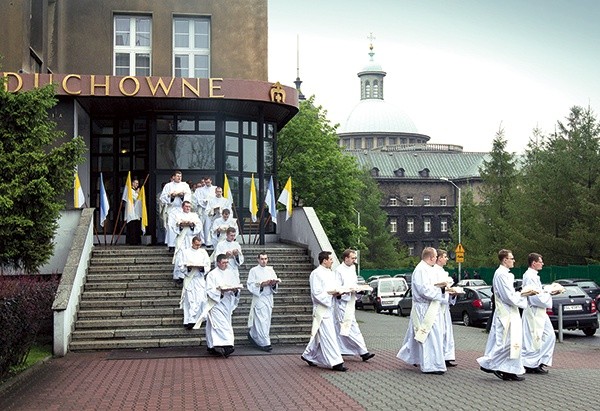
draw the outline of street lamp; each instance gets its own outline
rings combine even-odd
[[[457,199],[458,207],[458,243],[462,245],[461,238],[461,188],[457,186],[454,182],[445,177],[442,177],[439,179],[447,182],[451,184],[457,189],[458,193],[458,201]],[[461,271],[462,265],[461,261],[458,264],[458,280],[460,281],[461,277],[462,269]]]
[[[356,249],[357,259],[357,274],[360,275],[360,212],[354,208],[352,206],[353,211],[357,213],[357,226],[358,230],[357,233],[358,241]]]

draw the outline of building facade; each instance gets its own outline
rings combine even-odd
[[[358,74],[360,81],[360,101],[351,112],[339,132],[339,143],[348,155],[355,157],[359,165],[369,171],[383,193],[384,197],[381,207],[387,213],[389,230],[407,247],[411,255],[419,255],[425,246],[439,247],[441,243],[452,244],[451,227],[457,218],[459,190],[476,189],[481,182],[479,168],[486,157],[486,153],[474,153],[464,152],[462,146],[447,144],[431,144],[429,136],[419,133],[409,116],[383,99],[383,81],[386,73],[374,59],[373,47],[371,44],[368,62]]]
[[[102,173],[111,205],[107,230],[123,223],[117,219],[123,185],[129,172],[142,183],[146,181],[147,203],[152,204],[174,170],[181,170],[185,181],[195,182],[208,175],[218,185],[222,185],[226,174],[233,194],[236,215],[242,223],[249,223],[248,200],[251,176],[255,176],[259,193],[264,193],[269,178],[275,175],[276,136],[278,131],[298,112],[298,96],[295,88],[267,82],[267,49],[268,37],[267,0],[231,0],[220,2],[207,0],[145,1],[15,0],[3,8],[5,24],[0,26],[0,53],[4,58],[0,69],[9,92],[17,92],[51,83],[55,84],[59,103],[51,115],[68,138],[82,135],[89,149],[85,163],[78,170],[88,206],[99,207],[99,180]],[[154,236],[158,217],[155,207],[149,207],[149,234]]]

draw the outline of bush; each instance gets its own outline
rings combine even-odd
[[[9,372],[10,367],[23,364],[31,347],[36,341],[39,332],[51,322],[53,317],[52,305],[59,280],[57,276],[53,276],[49,279],[38,276],[0,276],[0,331],[0,379]]]

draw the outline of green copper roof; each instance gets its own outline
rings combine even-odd
[[[465,152],[442,152],[412,151],[376,151],[367,150],[363,151],[346,151],[346,153],[356,158],[360,166],[370,170],[376,167],[379,171],[379,178],[425,178],[433,179],[444,177],[455,179],[479,177],[479,168],[485,159],[489,160],[489,153]],[[399,177],[395,171],[404,168],[404,177]],[[425,177],[420,174],[425,169],[429,169],[429,177]]]

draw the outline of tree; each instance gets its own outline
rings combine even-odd
[[[548,136],[542,136],[539,132],[535,132],[536,139],[528,144],[523,170],[524,179],[520,187],[520,202],[522,209],[521,222],[523,246],[541,253],[548,264],[578,264],[597,263],[600,258],[600,238],[596,235],[600,229],[600,127],[591,107],[586,109],[576,106],[571,109],[565,123],[558,122],[556,132]]]
[[[3,172],[0,176],[0,265],[33,272],[49,259],[53,251],[52,240],[57,228],[60,210],[64,208],[64,194],[73,187],[74,170],[77,163],[81,162],[85,146],[81,137],[60,143],[65,134],[55,129],[56,124],[48,119],[48,111],[57,103],[52,85],[26,92],[10,93],[5,90],[4,84],[0,81],[0,168]]]
[[[514,195],[519,181],[514,155],[506,151],[507,142],[504,136],[504,131],[501,127],[494,138],[489,161],[484,161],[480,171],[482,181],[481,192],[483,199],[479,207],[481,212],[481,235],[477,244],[480,255],[490,255],[490,263],[496,262],[494,257],[500,249],[514,247],[514,234],[519,229],[515,225]]]

